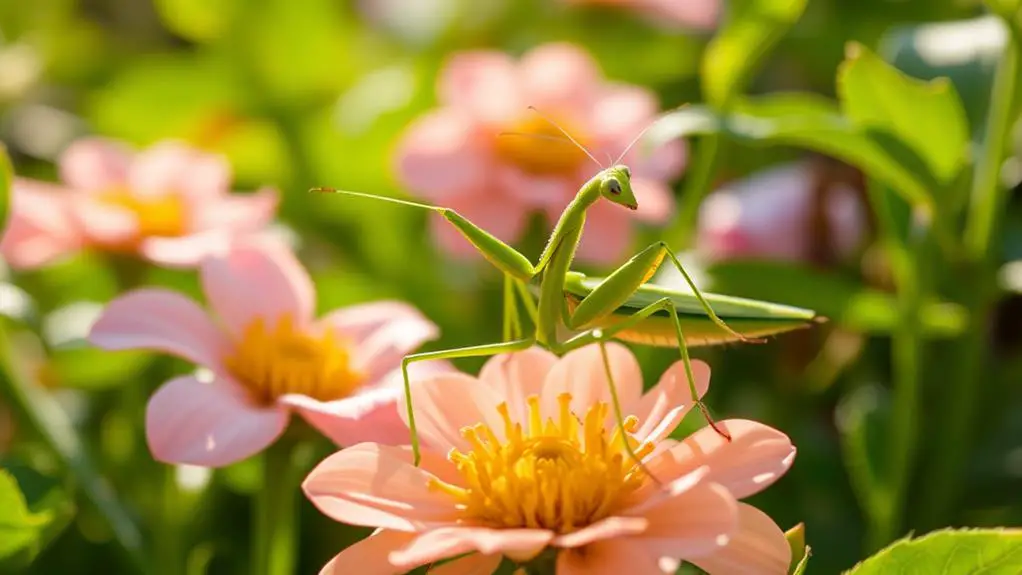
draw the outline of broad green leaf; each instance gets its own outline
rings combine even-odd
[[[784,262],[748,260],[742,261],[736,260],[714,264],[707,269],[714,291],[742,297],[772,301],[783,301],[791,305],[813,309],[820,315],[845,327],[865,332],[888,333],[900,323],[895,295],[863,286],[854,280],[831,273],[818,272],[798,265]],[[930,302],[922,312],[922,325],[930,336],[951,337],[961,332],[966,322],[966,311],[952,303]],[[810,284],[814,289],[803,289]]]
[[[40,514],[33,513],[28,509],[27,504],[17,482],[11,474],[4,469],[0,469],[0,559],[6,559],[37,543],[43,528],[50,520],[49,514],[44,513]]]
[[[866,575],[894,573],[901,575],[964,575],[968,574],[999,575],[1017,575],[1022,564],[1022,529],[962,529],[937,531],[916,539],[903,539],[891,545],[847,571],[847,575]]]
[[[703,61],[701,74],[705,100],[718,109],[724,107],[742,91],[763,58],[775,44],[801,16],[807,0],[735,0],[728,3],[728,12],[720,30],[707,47]]]
[[[9,214],[11,203],[11,190],[13,174],[13,168],[6,152],[6,148],[0,142],[0,235],[5,228]]]
[[[903,160],[915,161],[909,150],[923,162],[931,175],[942,185],[948,184],[962,167],[965,160],[969,138],[966,116],[959,97],[952,83],[946,78],[925,81],[909,77],[887,63],[862,45],[851,43],[847,50],[847,58],[838,71],[837,87],[845,115],[874,141]]]
[[[40,531],[39,539],[33,553],[21,554],[30,560],[61,534],[74,516],[75,505],[63,487],[61,481],[54,477],[45,475],[17,460],[0,460],[0,465],[15,478],[24,496],[27,506],[31,513],[48,517],[46,524]]]

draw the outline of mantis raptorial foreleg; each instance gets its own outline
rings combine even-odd
[[[720,435],[730,441],[731,437],[729,433],[717,426],[705,405],[702,401],[696,388],[694,374],[688,349],[682,330],[680,320],[675,305],[670,299],[665,297],[652,303],[619,322],[603,327],[594,328],[579,334],[569,339],[558,347],[556,351],[562,353],[595,343],[602,343],[612,340],[616,334],[634,327],[658,311],[667,311],[672,319],[675,329],[681,357],[693,403],[697,406],[709,425]]]

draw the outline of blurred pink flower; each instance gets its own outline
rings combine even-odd
[[[581,187],[599,168],[540,116],[527,108],[531,105],[561,126],[603,162],[615,158],[652,121],[659,110],[655,95],[643,87],[605,82],[594,60],[585,52],[569,44],[548,44],[530,51],[517,62],[502,52],[480,51],[457,54],[447,64],[439,78],[438,90],[441,107],[414,121],[399,144],[396,169],[402,183],[414,193],[442,206],[451,207],[504,241],[514,242],[522,235],[530,212],[541,210],[553,222]],[[635,148],[622,160],[632,168],[632,186],[640,208],[634,212],[600,201],[590,210],[578,257],[601,264],[618,263],[630,247],[632,216],[651,223],[664,223],[672,214],[674,199],[667,182],[680,173],[687,155],[684,141],[675,141],[643,156]],[[434,231],[443,247],[458,255],[474,254],[472,246],[442,220],[433,219]]]
[[[667,438],[692,406],[681,362],[670,367],[652,390],[644,394],[639,364],[628,349],[615,343],[607,349],[626,419],[626,439],[654,481],[628,456],[610,409],[609,387],[597,345],[577,350],[559,358],[538,348],[490,359],[477,378],[457,373],[438,374],[412,385],[419,432],[426,446],[419,468],[412,465],[409,449],[368,443],[352,446],[327,458],[312,471],[303,484],[304,492],[322,512],[340,522],[378,528],[374,534],[337,554],[321,571],[321,575],[361,572],[395,574],[444,559],[459,557],[441,568],[445,574],[491,574],[504,556],[525,563],[550,547],[556,552],[557,574],[674,574],[680,560],[690,561],[710,573],[787,574],[791,552],[782,531],[765,513],[737,500],[759,492],[785,473],[794,460],[795,450],[786,434],[750,420],[721,421],[734,439],[729,443],[707,426],[680,442]],[[709,367],[695,362],[696,387],[703,394],[709,385]]]
[[[369,440],[406,444],[409,436],[397,414],[395,401],[402,396],[401,357],[438,334],[436,327],[412,307],[393,300],[340,308],[314,320],[315,293],[313,282],[290,251],[277,242],[248,240],[235,243],[227,254],[208,257],[199,267],[202,286],[216,319],[186,297],[164,289],[146,288],[130,292],[112,301],[91,329],[90,342],[108,350],[153,349],[176,355],[212,371],[215,380],[208,384],[192,376],[177,377],[164,384],[150,399],[146,415],[147,440],[155,459],[167,462],[211,466],[225,465],[262,451],[284,431],[292,410],[340,446]],[[447,369],[446,363],[424,362],[415,374]]]
[[[71,145],[58,160],[63,186],[19,178],[14,182],[12,217],[0,243],[0,252],[14,268],[40,267],[70,253],[88,247],[117,252],[132,252],[161,265],[193,266],[213,250],[223,249],[233,237],[258,231],[273,218],[278,201],[276,190],[264,189],[252,195],[230,195],[231,168],[223,157],[204,153],[177,142],[163,142],[136,154],[119,143],[99,138],[85,138]]]
[[[809,260],[816,240],[812,236],[813,205],[816,185],[812,165],[807,162],[798,162],[758,172],[745,179],[728,185],[710,195],[701,206],[696,248],[710,259],[721,260],[744,258],[785,260],[797,262]],[[828,189],[823,206],[828,239],[835,253],[845,256],[857,249],[865,236],[868,215],[859,194],[847,183],[835,183]]]
[[[717,26],[722,6],[722,0],[561,0],[567,4],[584,5],[599,5],[616,7],[633,10],[662,25],[668,25],[699,29],[712,29]]]

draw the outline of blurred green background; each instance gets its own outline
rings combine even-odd
[[[573,41],[594,55],[608,78],[653,88],[664,110],[702,101],[700,64],[714,31],[660,25],[624,8],[577,6],[542,0],[154,0],[0,1],[0,134],[19,175],[54,181],[54,161],[66,145],[81,135],[100,134],[144,146],[170,137],[228,156],[235,170],[235,190],[276,184],[283,196],[279,219],[295,239],[299,256],[316,279],[320,310],[383,297],[411,301],[442,328],[442,337],[429,350],[499,339],[501,277],[484,264],[449,260],[428,241],[424,215],[401,207],[305,193],[315,185],[401,196],[392,168],[395,142],[409,122],[435,105],[435,76],[451,52],[493,47],[517,54],[548,41]],[[889,253],[884,242],[873,242],[851,255],[804,262],[743,261],[701,266],[698,273],[709,290],[815,308],[832,321],[758,345],[697,350],[713,369],[710,403],[717,415],[760,419],[790,434],[799,451],[795,466],[780,482],[752,500],[785,529],[804,521],[813,554],[809,573],[839,573],[888,540],[871,525],[869,482],[884,474],[896,364],[892,335],[900,321]],[[147,546],[187,550],[178,568],[188,573],[245,573],[250,532],[248,498],[260,487],[259,458],[213,472],[183,468],[168,473],[149,456],[142,433],[143,405],[154,388],[187,365],[151,354],[100,352],[81,340],[97,308],[117,294],[128,273],[143,273],[143,282],[171,286],[202,299],[193,273],[132,267],[90,253],[37,272],[6,274],[0,295],[16,363],[56,400],[83,446],[133,515]],[[1022,297],[1022,282],[1011,260],[1022,259],[1022,205],[1009,198],[990,264],[1000,282],[984,305],[970,305],[966,270],[936,257],[931,311],[916,328],[921,341],[918,451],[898,535],[943,527],[1022,524]],[[860,42],[912,76],[950,75],[962,100],[975,142],[981,142],[996,61],[1006,41],[975,27],[983,5],[965,0],[809,0],[802,16],[765,57],[746,90],[751,94],[804,91],[835,98],[835,75],[849,41]],[[0,453],[34,509],[50,509],[55,518],[37,549],[7,560],[1,568],[32,573],[112,571],[131,572],[108,527],[47,447],[8,410],[0,396]],[[849,179],[865,193],[863,176],[853,168],[786,146],[754,146],[731,140],[721,143],[711,184],[722,184],[765,167],[809,156],[819,179]],[[960,441],[961,465],[949,470],[936,463],[949,447],[943,430],[960,351],[971,344],[982,352],[969,384],[976,412]],[[334,524],[302,500],[299,573],[315,573],[343,545],[366,532]],[[676,358],[676,351],[636,348],[649,384]],[[538,219],[521,247],[531,257],[538,255],[547,231]],[[1002,170],[1006,187],[1017,187],[1020,158],[1009,157]],[[163,495],[170,480],[185,493],[170,506]],[[683,206],[692,165],[674,185]],[[644,228],[634,248],[660,237],[664,230]],[[324,439],[306,457],[313,462],[331,451]],[[457,366],[474,373],[482,362],[468,359]]]

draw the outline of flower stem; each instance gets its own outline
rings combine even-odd
[[[17,413],[20,422],[33,430],[57,457],[61,465],[74,475],[80,488],[106,521],[112,532],[115,540],[136,572],[148,572],[147,562],[143,552],[141,535],[130,514],[121,504],[105,478],[100,475],[80,441],[66,413],[46,391],[38,388],[21,379],[10,359],[10,349],[4,326],[0,323],[0,393]]]
[[[1014,33],[1009,34],[995,75],[984,133],[984,138],[974,174],[964,237],[964,242],[971,266],[961,277],[967,281],[962,302],[970,311],[970,320],[959,346],[948,398],[941,403],[947,408],[941,415],[941,425],[934,427],[934,444],[941,446],[941,457],[935,458],[927,474],[929,478],[923,496],[921,524],[925,527],[945,524],[959,493],[967,456],[972,446],[972,431],[978,395],[984,386],[983,367],[987,342],[989,316],[996,298],[994,257],[998,248],[995,244],[1007,193],[1000,181],[1001,166],[1004,158],[1007,139],[1014,124],[1014,100],[1019,80],[1019,41]]]
[[[283,436],[263,453],[263,484],[255,499],[255,530],[252,549],[252,573],[259,575],[291,575],[295,570],[297,530],[297,510],[298,484],[301,471],[294,458],[296,444]]]
[[[682,249],[690,243],[698,218],[699,206],[711,187],[716,170],[718,153],[721,143],[721,137],[716,134],[709,134],[703,137],[695,151],[693,162],[682,191],[679,208],[674,221],[665,233],[665,241],[675,249]]]

